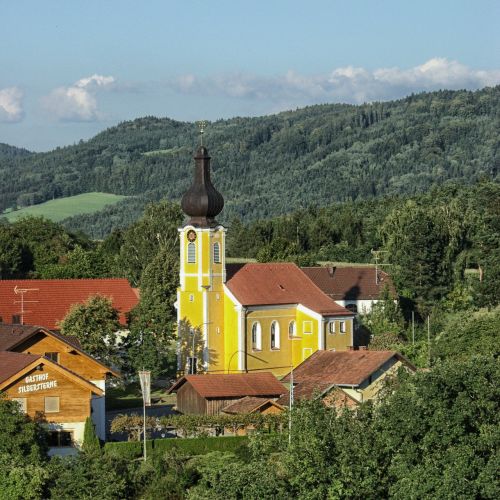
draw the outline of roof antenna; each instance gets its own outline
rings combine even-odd
[[[20,319],[20,324],[24,326],[24,317],[25,313],[32,312],[24,309],[25,303],[37,303],[39,300],[24,300],[24,296],[27,292],[34,291],[39,291],[39,288],[20,288],[16,285],[14,288],[14,293],[17,295],[21,295],[21,300],[19,301],[14,300],[14,304],[21,304]]]
[[[197,124],[199,129],[200,139],[200,146],[203,146],[203,134],[205,133],[206,121],[204,120],[200,120],[202,121],[198,121]]]

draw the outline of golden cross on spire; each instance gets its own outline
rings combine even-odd
[[[199,129],[200,137],[200,145],[203,146],[203,135],[205,132],[206,121],[202,120],[203,121],[198,121],[197,124]]]

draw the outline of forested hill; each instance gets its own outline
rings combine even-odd
[[[19,157],[23,157],[31,155],[32,153],[24,148],[20,148],[3,143],[0,143],[0,160],[11,159]]]
[[[205,140],[212,157],[214,183],[227,199],[223,220],[239,215],[247,220],[285,213],[300,207],[385,195],[418,193],[449,180],[471,182],[483,177],[497,180],[500,163],[499,131],[500,127],[500,86],[476,91],[444,91],[414,95],[401,100],[367,105],[319,105],[263,117],[220,120],[207,125]],[[198,142],[196,124],[146,117],[110,128],[86,142],[45,153],[15,156],[0,155],[0,210],[16,205],[24,205],[85,192],[96,191],[130,195],[142,195],[115,208],[116,220],[130,208],[137,211],[143,200],[161,198],[178,199],[191,181],[193,163],[192,154]]]

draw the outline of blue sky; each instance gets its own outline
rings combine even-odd
[[[500,2],[496,0],[287,0],[215,0],[211,2],[190,0],[0,0],[0,141],[40,151],[77,142],[121,121],[147,115],[165,116],[188,121],[267,114],[311,104],[329,102],[360,102],[398,98],[413,92],[443,88],[479,88],[500,83]]]

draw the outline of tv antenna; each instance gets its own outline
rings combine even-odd
[[[20,313],[21,317],[20,320],[20,324],[23,325],[24,323],[24,317],[25,313],[32,311],[25,310],[25,304],[30,303],[37,303],[39,300],[25,300],[24,295],[29,292],[34,291],[39,291],[39,288],[21,288],[16,285],[14,288],[14,293],[21,296],[21,300],[14,300],[14,304],[21,304],[21,309]]]
[[[373,250],[372,248],[371,252],[374,256],[375,264],[375,284],[378,285],[380,281],[379,278],[379,267],[382,266],[386,265],[387,266],[391,264],[383,264],[379,262],[379,254],[388,253],[387,251],[381,250]]]

